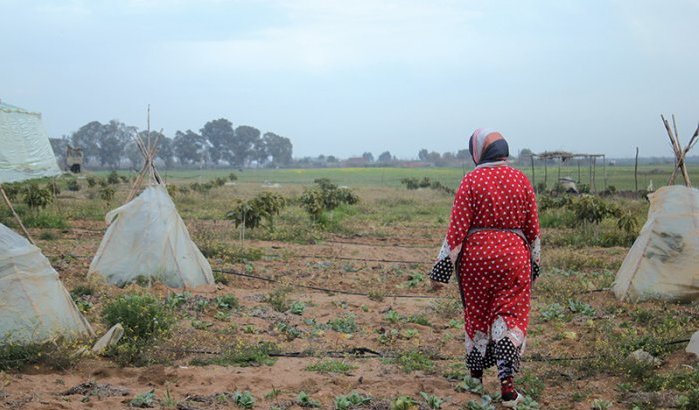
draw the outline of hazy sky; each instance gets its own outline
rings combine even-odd
[[[535,151],[550,149],[606,153],[612,156],[632,156],[637,144],[643,156],[672,155],[658,114],[676,113],[685,142],[699,121],[699,0],[556,0],[542,1],[450,0],[128,0],[58,1],[0,0],[0,98],[8,103],[43,112],[45,124],[51,137],[71,133],[89,121],[117,119],[144,129],[147,103],[152,105],[152,126],[172,137],[177,130],[198,130],[209,120],[226,117],[236,125],[250,125],[291,138],[295,156],[332,154],[344,157],[370,151],[377,155],[385,149],[402,158],[416,157],[420,147],[443,152],[466,148],[468,135],[482,125],[503,131],[514,153],[527,146]]]

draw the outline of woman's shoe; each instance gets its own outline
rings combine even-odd
[[[519,393],[515,391],[512,397],[503,396],[502,399],[502,403],[503,407],[510,408],[516,408],[516,407],[520,402],[524,400],[524,396]]]

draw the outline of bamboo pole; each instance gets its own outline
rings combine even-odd
[[[606,154],[603,154],[602,159],[603,157],[603,161],[604,187],[605,191],[608,187],[608,180],[607,167]]]
[[[535,165],[534,156],[533,153],[530,157],[531,161],[532,175],[532,184],[535,190],[535,193],[538,194],[538,189],[536,185],[535,170]]]
[[[639,147],[636,147],[635,163],[634,172],[635,187],[635,191],[638,192],[638,163],[639,151]]]
[[[27,230],[18,214],[15,212],[14,208],[5,191],[2,185],[0,185],[0,192],[5,202],[11,211],[13,215],[18,223],[21,229],[31,244],[35,245],[35,243],[31,236]]]

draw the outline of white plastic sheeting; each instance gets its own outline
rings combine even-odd
[[[699,299],[699,190],[682,186],[669,186],[661,188],[650,196],[650,207],[647,221],[626,257],[617,274],[613,289],[618,299],[636,301],[650,299],[689,301]]]
[[[41,114],[27,111],[23,109],[6,104],[0,102],[0,184],[56,175],[61,173],[56,161],[47,133],[43,126],[41,119]]]
[[[55,336],[77,337],[94,335],[89,323],[82,316],[48,260],[37,247],[4,225],[0,224],[0,343],[19,342],[43,342]]]
[[[688,345],[685,350],[689,353],[693,353],[694,354],[699,358],[699,330],[692,335],[692,336]]]
[[[215,283],[210,265],[190,238],[186,227],[164,185],[148,186],[138,197],[128,203],[106,214],[106,222],[110,225],[90,266],[89,272],[103,275],[110,283],[120,285],[133,281],[139,277],[143,277],[156,279],[172,287],[194,287]]]

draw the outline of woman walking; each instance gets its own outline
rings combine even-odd
[[[448,231],[437,262],[430,275],[433,285],[437,289],[449,281],[452,272],[456,271],[463,303],[466,338],[466,363],[473,377],[482,381],[484,369],[496,365],[501,386],[502,399],[504,407],[514,407],[524,398],[515,390],[514,377],[519,367],[521,353],[525,346],[530,306],[531,286],[537,275],[540,258],[539,224],[535,194],[529,181],[523,173],[507,164],[509,149],[506,141],[500,133],[485,129],[477,129],[470,138],[469,149],[476,168],[464,176],[455,197]]]

